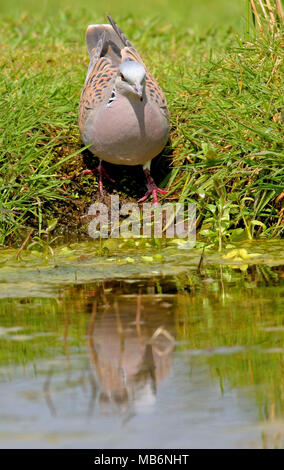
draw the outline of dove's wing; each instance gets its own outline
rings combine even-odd
[[[97,109],[102,105],[109,100],[113,89],[115,78],[117,73],[117,69],[121,61],[120,49],[117,43],[118,40],[114,34],[110,25],[92,25],[87,28],[86,38],[90,59],[87,75],[81,96],[79,110],[79,128],[81,133],[84,134],[84,129],[89,112]]]
[[[121,49],[121,63],[128,59],[138,62],[142,64],[146,71],[146,91],[149,99],[154,102],[160,107],[162,112],[167,116],[169,116],[169,113],[165,97],[159,85],[152,75],[147,69],[139,54],[135,48],[112,18],[109,15],[108,18],[118,38],[125,47]]]

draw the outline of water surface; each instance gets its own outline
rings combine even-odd
[[[16,261],[7,250],[0,274],[0,446],[8,448],[26,447],[39,448],[245,448],[283,447],[284,441],[284,272],[278,245],[272,257],[272,247],[247,245],[248,253],[259,253],[259,258],[241,259],[238,252],[228,259],[216,254],[208,255],[198,270],[200,251],[185,255],[185,250],[170,254],[168,262],[158,257],[146,261],[141,269],[141,253],[135,249],[123,257],[122,252],[93,257],[86,249],[78,256],[75,245],[62,257],[46,261],[36,259]],[[115,274],[112,279],[107,267],[113,255],[115,259]],[[54,279],[50,274],[55,271],[58,278]],[[129,257],[136,262],[124,261]]]

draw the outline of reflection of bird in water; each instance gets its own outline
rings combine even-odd
[[[63,346],[65,351],[67,377],[65,383],[57,383],[55,369],[51,366],[44,382],[43,395],[51,414],[57,417],[56,395],[67,388],[81,386],[85,395],[89,396],[88,417],[97,403],[101,413],[106,414],[121,412],[127,419],[138,411],[149,409],[156,402],[156,393],[160,382],[166,378],[170,371],[175,343],[173,336],[175,329],[175,325],[173,317],[172,305],[165,296],[155,295],[152,287],[147,287],[148,295],[134,294],[123,294],[124,288],[116,297],[116,301],[112,302],[109,297],[107,285],[88,292],[87,297],[88,305],[92,308],[87,335],[87,344],[89,359],[88,363],[91,367],[84,368],[80,376],[74,377],[75,371],[68,343],[68,332],[70,321],[68,308],[64,320]],[[82,297],[76,305],[76,299],[80,298],[72,292],[72,305],[76,312],[82,310]],[[90,304],[88,300],[91,297],[96,299]],[[88,377],[90,388],[86,386]],[[120,289],[116,285],[116,293]]]
[[[101,413],[111,413],[115,411],[127,411],[132,413],[141,408],[145,409],[154,404],[156,400],[156,390],[159,383],[168,375],[172,362],[172,355],[175,343],[171,334],[168,330],[160,326],[161,317],[158,312],[153,312],[157,307],[153,301],[153,296],[143,296],[143,308],[141,301],[141,294],[126,299],[122,297],[112,305],[113,313],[109,310],[103,313],[97,311],[97,304],[95,300],[90,321],[87,341],[90,360],[95,376],[96,386],[99,390],[98,401]],[[172,330],[171,318],[168,314],[168,328]],[[136,321],[132,311],[136,308]],[[163,323],[167,317],[163,311]],[[91,407],[95,404],[95,395]]]

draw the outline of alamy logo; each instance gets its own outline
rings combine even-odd
[[[88,232],[91,238],[116,238],[120,237],[127,238],[149,238],[153,237],[158,238],[178,238],[187,239],[195,245],[195,240],[196,204],[168,203],[156,206],[154,203],[145,203],[141,204],[131,203],[125,203],[120,206],[119,195],[112,195],[110,207],[104,203],[96,202],[89,207],[88,215],[94,216],[88,226]]]

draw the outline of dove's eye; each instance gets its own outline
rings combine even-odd
[[[120,73],[120,76],[123,81],[127,81],[122,73]]]

